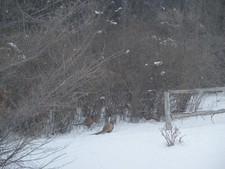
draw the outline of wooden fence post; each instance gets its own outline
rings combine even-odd
[[[165,123],[166,130],[171,130],[172,128],[171,120],[170,103],[169,92],[164,92],[164,105],[165,113],[166,125]]]

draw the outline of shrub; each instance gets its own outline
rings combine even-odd
[[[167,146],[173,146],[177,143],[181,143],[183,142],[182,140],[184,136],[183,134],[181,137],[181,130],[180,132],[179,128],[175,127],[172,127],[172,128],[168,130],[164,127],[165,128],[160,129],[162,135],[165,139],[167,143]]]

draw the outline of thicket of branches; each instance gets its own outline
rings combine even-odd
[[[0,6],[1,10],[0,17],[0,29],[1,33],[0,48],[0,127],[0,167],[5,168],[43,168],[52,161],[51,160],[40,167],[39,161],[56,152],[42,148],[49,142],[47,141],[40,142],[35,140],[37,136],[44,135],[49,135],[57,133],[63,133],[69,131],[76,120],[74,111],[78,105],[78,99],[91,92],[94,85],[97,81],[100,71],[101,65],[105,62],[120,54],[122,52],[116,52],[110,56],[105,55],[102,46],[93,53],[93,46],[97,38],[101,35],[98,29],[98,19],[91,9],[98,4],[91,1],[27,1],[2,0]]]
[[[118,49],[127,49],[127,54],[112,60],[104,65],[103,84],[103,94],[113,105],[115,113],[121,114],[121,107],[123,107],[123,116],[126,116],[128,120],[136,120],[143,116],[143,113],[156,114],[157,119],[164,113],[163,108],[162,92],[169,89],[185,89],[224,86],[224,29],[225,25],[224,14],[225,5],[223,1],[210,2],[203,0],[198,2],[194,1],[145,1],[139,0],[134,1],[118,0],[104,2],[110,4],[106,9],[102,10],[102,14],[100,19],[102,24],[105,29],[104,39],[106,53],[112,53]]]
[[[205,0],[197,1],[182,1],[134,0],[96,1],[84,0],[78,1],[74,0],[40,1],[24,1],[2,0],[0,7],[0,27],[1,31],[0,50],[0,100],[0,120],[2,126],[7,124],[7,119],[15,119],[13,130],[29,135],[41,133],[50,134],[67,132],[72,128],[73,124],[82,121],[85,117],[95,114],[101,114],[103,121],[112,116],[128,121],[136,121],[149,113],[152,118],[159,119],[163,112],[163,104],[162,91],[170,89],[184,89],[219,86],[223,86],[225,81],[224,76],[224,48],[225,18],[224,13],[225,5],[223,1],[210,2]]]

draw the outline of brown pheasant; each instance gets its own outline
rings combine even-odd
[[[99,132],[93,134],[93,135],[97,135],[101,134],[110,133],[114,128],[114,123],[110,121],[111,122],[106,123],[102,130]]]
[[[145,120],[150,120],[151,118],[151,117],[150,113],[148,113],[144,112],[143,116]]]
[[[149,120],[153,119],[157,121],[159,121],[159,119],[155,117],[153,117],[155,116],[149,113],[145,112],[144,112],[143,116],[145,120]]]
[[[84,125],[88,127],[89,129],[90,127],[93,123],[94,123],[93,118],[94,117],[91,116],[87,117],[84,121],[84,122],[77,124],[75,125]]]
[[[91,117],[86,118],[83,123],[85,126],[89,127],[94,123],[92,115]]]

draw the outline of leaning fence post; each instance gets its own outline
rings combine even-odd
[[[164,92],[164,103],[165,115],[166,125],[165,123],[166,130],[171,130],[172,128],[171,120],[170,111],[170,103],[169,92]]]

